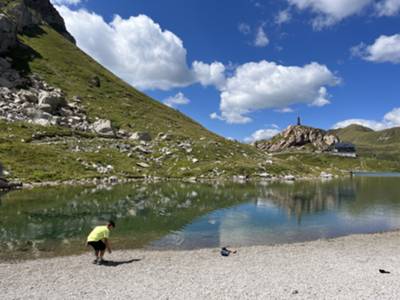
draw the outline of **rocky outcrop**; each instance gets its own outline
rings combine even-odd
[[[285,130],[277,135],[270,140],[265,140],[256,142],[255,146],[260,149],[269,152],[279,152],[291,150],[302,150],[302,149],[310,151],[327,151],[331,145],[340,142],[339,138],[333,134],[323,130],[310,127],[302,126],[290,126]]]
[[[16,45],[17,41],[16,24],[11,20],[12,19],[4,14],[0,13],[0,53],[6,52],[7,51]]]
[[[42,24],[46,24],[50,26],[72,42],[75,43],[74,37],[68,33],[63,19],[54,7],[49,0],[15,0],[9,5],[4,7],[0,7],[0,54],[8,51],[17,45],[17,34],[21,33],[25,30]]]
[[[10,59],[2,58],[0,56],[0,87],[13,88],[26,84],[26,80],[20,76],[19,72],[18,72],[11,67],[11,61]]]
[[[23,2],[25,1],[15,1],[14,5],[11,5],[11,7],[7,9],[7,14],[11,16],[13,19],[15,23],[17,31],[20,33],[26,28],[41,24],[40,23],[40,19],[38,15]]]
[[[30,9],[38,16],[41,23],[45,23],[49,25],[69,40],[75,44],[75,40],[72,36],[67,30],[63,19],[56,9],[54,7],[49,0],[23,0],[24,4]]]

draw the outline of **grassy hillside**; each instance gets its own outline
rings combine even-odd
[[[345,141],[355,143],[365,135],[368,135],[368,133],[375,132],[371,129],[360,125],[354,124],[353,124],[343,128],[337,129],[331,131],[333,132],[339,136],[342,141]]]
[[[115,129],[123,129],[129,132],[146,131],[152,135],[151,154],[134,153],[129,157],[116,146],[122,144],[132,147],[137,146],[137,142],[126,140],[100,138],[96,135],[53,126],[43,127],[25,123],[8,123],[0,120],[0,160],[11,173],[11,177],[32,181],[78,179],[101,176],[96,170],[87,165],[111,165],[115,168],[106,176],[143,177],[148,175],[174,177],[200,176],[209,177],[243,174],[248,175],[266,170],[262,165],[265,155],[251,146],[227,140],[210,132],[186,116],[150,98],[127,84],[105,69],[50,27],[43,26],[20,35],[19,39],[25,46],[11,51],[10,55],[13,59],[15,68],[26,74],[34,73],[39,75],[48,83],[63,90],[68,99],[79,96],[90,121],[94,121],[96,117],[110,119]],[[177,146],[183,142],[191,143],[191,153]],[[93,87],[89,82],[96,75],[100,80],[100,87]],[[170,140],[160,140],[156,138],[160,133],[169,133]],[[146,162],[150,167],[142,168],[137,166],[137,162]],[[170,150],[171,154],[162,156],[166,149]]]
[[[341,139],[341,140],[354,143],[357,147],[360,155],[373,159],[390,162],[395,165],[400,164],[400,127],[392,128],[380,131],[375,131],[369,128],[357,125],[351,125],[347,127],[335,130],[334,131]]]
[[[80,96],[88,114],[93,120],[95,116],[101,118],[110,119],[115,127],[130,130],[145,130],[155,135],[162,131],[170,129],[176,133],[196,137],[203,135],[215,138],[216,136],[207,131],[197,123],[175,110],[165,106],[143,94],[121,80],[101,66],[71,43],[49,27],[42,27],[21,36],[20,40],[29,47],[12,53],[17,69],[38,74],[47,82],[52,85],[60,88],[66,93],[67,97]],[[95,76],[100,77],[101,87],[94,87],[88,83]]]
[[[137,132],[148,132],[153,138],[151,142],[146,143],[120,138],[103,138],[91,132],[76,131],[65,127],[51,126],[44,127],[24,122],[7,122],[0,119],[0,161],[9,173],[8,178],[24,181],[38,181],[80,179],[109,176],[144,178],[148,176],[181,178],[194,176],[203,178],[230,177],[234,175],[243,175],[256,176],[261,173],[267,172],[273,175],[295,174],[300,175],[317,175],[322,171],[329,171],[337,173],[353,169],[383,170],[400,168],[399,164],[389,164],[389,160],[398,152],[399,146],[391,141],[397,139],[398,133],[388,131],[383,143],[378,143],[382,150],[370,155],[371,143],[359,143],[361,150],[368,145],[367,155],[355,160],[335,158],[328,155],[303,153],[270,155],[252,146],[227,140],[207,130],[202,126],[186,116],[152,99],[129,85],[111,73],[83,52],[64,36],[50,26],[44,25],[30,28],[19,35],[20,45],[7,54],[13,59],[13,67],[26,75],[37,74],[50,85],[61,89],[65,94],[68,101],[79,96],[83,108],[90,122],[94,122],[96,118],[109,119],[116,130],[121,129],[130,133]],[[20,1],[0,0],[0,11],[12,7]],[[355,137],[360,138],[370,132],[356,132]],[[96,85],[92,84],[93,78],[98,78],[100,83]],[[98,171],[111,165],[107,172]],[[159,138],[167,133],[168,139]],[[349,138],[353,134],[350,130],[347,134]],[[383,152],[383,147],[392,151]],[[383,163],[377,160],[383,158]]]

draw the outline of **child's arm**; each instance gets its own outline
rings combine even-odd
[[[105,244],[107,249],[110,254],[112,253],[111,245],[108,239],[106,239],[108,238],[104,239]]]

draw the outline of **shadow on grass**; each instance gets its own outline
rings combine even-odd
[[[30,67],[29,66],[29,62],[33,61],[33,60],[38,58],[42,58],[41,54],[36,51],[30,47],[28,45],[24,44],[20,41],[18,45],[10,51],[9,55],[13,60],[13,67],[19,71],[26,74],[31,73]],[[24,29],[23,35],[30,37],[37,37],[46,34],[44,30],[38,26]]]
[[[38,37],[47,33],[39,26],[30,26],[32,27],[28,27],[23,30],[23,35],[25,35],[32,38],[34,37]]]
[[[130,259],[132,260],[120,261],[115,261],[107,260],[100,265],[110,267],[116,267],[125,264],[129,264],[134,262],[138,262],[142,260],[143,259]]]

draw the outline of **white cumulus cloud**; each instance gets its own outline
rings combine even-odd
[[[387,16],[394,16],[400,14],[400,0],[287,0],[288,3],[300,10],[310,10],[313,14],[312,24],[315,29],[319,30],[325,27],[331,26],[339,22],[348,17],[366,12],[374,12],[374,15],[378,17]]]
[[[400,126],[400,108],[395,108],[384,116],[384,122],[390,126],[388,127],[395,127]]]
[[[342,121],[339,122],[334,125],[333,128],[343,128],[348,126],[352,124],[362,125],[363,126],[368,127],[374,130],[382,130],[394,127],[399,127],[400,125],[400,108],[394,108],[394,109],[386,114],[385,115],[381,121],[362,119],[350,119]]]
[[[195,61],[189,66],[187,62],[187,52],[181,39],[173,33],[164,29],[158,24],[146,15],[141,15],[124,19],[116,15],[111,22],[107,22],[99,15],[82,9],[78,10],[73,10],[65,6],[56,6],[65,20],[67,28],[77,40],[78,46],[106,67],[123,79],[139,89],[158,89],[167,90],[199,83],[205,86],[214,85],[220,92],[220,114],[212,113],[210,118],[223,120],[229,123],[246,123],[252,121],[248,114],[254,111],[269,108],[284,109],[295,103],[304,103],[316,106],[322,106],[329,103],[329,95],[326,87],[336,85],[339,79],[325,66],[317,63],[313,63],[300,67],[279,65],[273,62],[263,61],[257,63],[251,62],[231,68],[219,62],[209,64],[199,61]],[[184,95],[178,95],[166,101],[171,105],[177,105],[186,103]],[[269,42],[262,25],[261,26],[259,46],[264,45]]]
[[[81,1],[81,0],[51,0],[50,2],[55,5],[76,5],[82,2]]]
[[[225,82],[225,67],[222,63],[218,62],[214,62],[210,64],[202,63],[204,62],[194,61],[192,65],[192,69],[195,77],[203,86],[213,85],[217,87],[217,88],[223,86]]]
[[[352,48],[351,51],[353,55],[358,56],[368,61],[381,63],[382,62],[389,62],[397,64],[400,63],[400,34],[396,34],[391,36],[387,36],[383,35],[376,39],[372,45],[365,45],[363,42],[359,45]]]
[[[164,104],[170,107],[175,107],[179,105],[185,105],[190,103],[190,101],[181,91],[174,96],[169,97],[163,101]]]
[[[392,16],[397,15],[400,11],[400,0],[385,0],[377,3],[376,3],[375,7],[376,11],[379,16]]]
[[[268,45],[269,44],[269,40],[264,30],[264,28],[263,26],[259,26],[257,29],[257,30],[254,42],[254,46],[259,47],[264,47]]]
[[[315,16],[312,22],[314,29],[320,29],[324,27],[330,26],[336,23],[349,16],[360,13],[364,9],[374,1],[372,0],[287,0],[290,4],[296,7],[301,10],[310,9],[315,15]]]
[[[270,128],[266,129],[261,129],[256,131],[250,136],[245,138],[244,141],[247,143],[252,143],[261,140],[268,140],[280,133],[280,132],[281,131],[276,128]]]
[[[246,115],[257,110],[272,108],[279,109],[284,109],[295,103],[306,103],[310,105],[320,106],[328,104],[329,102],[326,86],[333,86],[338,84],[339,80],[326,66],[315,63],[311,63],[302,67],[294,66],[287,66],[279,65],[273,62],[261,61],[257,63],[253,62],[242,65],[237,68],[233,76],[228,78],[225,85],[221,90],[220,115],[214,114],[214,119],[222,119],[230,123],[248,123],[252,119]]]
[[[205,84],[222,84],[224,67],[222,63],[215,63],[208,65],[202,62],[193,63],[194,70],[190,69],[187,63],[187,52],[183,45],[183,41],[171,31],[163,30],[161,26],[145,15],[134,16],[124,19],[116,15],[110,23],[105,22],[102,16],[82,9],[78,10],[72,10],[65,6],[56,6],[59,12],[65,20],[68,31],[74,36],[80,48],[123,79],[139,89],[156,89],[167,90],[178,87],[183,87],[198,82]]]

